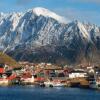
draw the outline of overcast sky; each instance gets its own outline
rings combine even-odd
[[[51,10],[52,11],[53,11],[60,15],[67,17],[67,19],[75,20],[76,19],[82,21],[88,21],[88,22],[96,24],[100,26],[100,0],[0,0],[0,12],[23,12],[27,10],[27,9],[31,9],[35,7],[43,7]]]

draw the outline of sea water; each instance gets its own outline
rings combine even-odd
[[[14,86],[12,87],[0,87],[0,100],[100,100],[100,91],[94,90],[85,89],[73,88],[60,88],[62,87],[56,88],[58,87],[54,88],[41,88],[30,86]]]

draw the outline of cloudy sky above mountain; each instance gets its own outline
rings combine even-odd
[[[43,7],[51,10],[52,11],[53,11],[63,16],[67,17],[67,19],[69,19],[73,20],[77,19],[81,21],[90,21],[88,22],[96,24],[100,26],[100,0],[0,0],[0,12],[11,12],[15,11],[19,12],[19,11],[21,12],[31,8],[38,7]]]

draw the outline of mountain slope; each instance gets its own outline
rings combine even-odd
[[[19,65],[16,61],[7,55],[1,52],[0,53],[0,63],[3,63],[9,65],[11,67],[18,67]]]
[[[94,58],[90,55],[96,56],[98,55],[99,57],[100,45],[100,28],[95,25],[90,24],[82,23],[78,21],[74,21],[70,22],[66,21],[65,18],[62,17],[44,8],[35,8],[30,10],[29,10],[24,13],[19,13],[5,14],[1,13],[0,16],[0,50],[10,55],[14,58],[18,60],[26,60],[38,62],[38,61],[41,62],[41,61],[57,63],[75,63],[80,61],[80,58],[86,58],[90,60]],[[94,59],[98,59],[98,56],[97,58]]]

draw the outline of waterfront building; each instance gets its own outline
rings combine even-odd
[[[79,69],[75,70],[69,73],[69,78],[72,78],[70,79],[75,78],[83,78],[87,77],[87,73],[83,70],[79,70],[81,69],[77,70]]]

